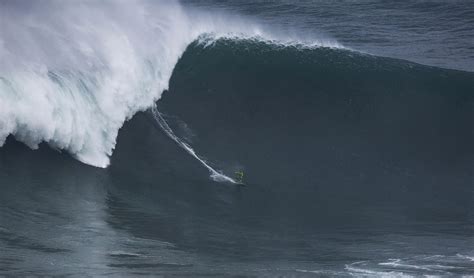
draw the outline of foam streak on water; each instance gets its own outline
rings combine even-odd
[[[161,114],[154,106],[152,109],[152,113],[156,121],[159,125],[161,129],[165,132],[165,134],[175,142],[183,149],[198,161],[202,165],[209,171],[211,177],[214,181],[221,182],[228,182],[236,184],[237,182],[233,179],[225,175],[211,167],[204,159],[197,155],[193,148],[184,142],[177,136],[175,134]]]

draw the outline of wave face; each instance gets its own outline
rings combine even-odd
[[[26,1],[3,1],[1,10],[2,24],[0,28],[0,58],[2,62],[0,70],[0,145],[4,144],[6,137],[10,134],[33,149],[37,148],[39,143],[44,141],[54,148],[65,150],[82,162],[99,167],[106,167],[115,145],[118,131],[124,122],[137,112],[151,107],[166,88],[174,66],[187,45],[204,33],[211,33],[215,36],[257,36],[274,39],[256,26],[228,16],[209,15],[196,11],[184,11],[178,3],[167,1],[151,1],[75,2],[74,4],[55,1],[43,1],[37,4]]]
[[[196,130],[197,136],[193,146],[213,161],[227,160],[228,173],[232,173],[240,164],[259,173],[253,173],[256,183],[286,186],[293,183],[306,184],[312,180],[321,182],[326,179],[332,184],[337,176],[340,183],[363,180],[375,173],[406,171],[407,177],[412,172],[436,173],[440,171],[458,174],[467,178],[473,162],[474,78],[474,73],[448,70],[420,65],[401,60],[370,56],[342,49],[293,47],[285,47],[259,41],[222,39],[207,47],[197,42],[189,46],[176,68],[171,81],[170,92],[158,103],[163,112],[177,117]],[[389,183],[397,183],[395,177]],[[430,178],[423,173],[422,179]],[[174,128],[179,130],[179,123]]]

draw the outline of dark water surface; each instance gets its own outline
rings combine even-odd
[[[0,153],[0,275],[129,276],[248,276],[252,277],[299,276],[377,277],[458,276],[474,274],[474,85],[472,39],[472,6],[469,2],[409,1],[396,5],[370,1],[360,2],[263,1],[258,3],[212,1],[184,2],[185,5],[223,9],[286,25],[302,32],[323,32],[350,47],[381,55],[406,59],[402,60],[369,55],[343,49],[287,47],[251,40],[221,39],[207,47],[196,42],[189,46],[174,69],[169,88],[156,105],[175,134],[211,166],[230,177],[238,170],[245,171],[244,187],[211,179],[206,168],[163,132],[150,111],[138,113],[120,129],[117,145],[107,169],[94,168],[43,145],[34,152],[10,136]],[[405,60],[467,70],[461,71],[417,64]]]

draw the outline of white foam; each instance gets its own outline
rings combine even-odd
[[[400,259],[390,259],[389,262],[385,262],[379,263],[379,265],[386,266],[390,266],[396,268],[408,268],[426,270],[431,270],[430,268],[422,265],[414,265],[403,263],[402,262]]]
[[[345,268],[352,276],[359,277],[398,277],[402,278],[409,277],[414,277],[411,275],[409,275],[402,272],[392,271],[386,271],[378,270],[367,268],[364,267],[364,262],[357,262],[345,266]]]
[[[84,163],[99,167],[106,167],[109,163],[109,157],[115,147],[118,131],[126,120],[130,119],[135,113],[152,107],[167,87],[175,65],[187,46],[203,34],[212,34],[212,37],[255,38],[275,42],[340,47],[335,41],[315,40],[298,40],[298,38],[279,36],[236,16],[212,14],[194,10],[185,10],[179,3],[171,1],[56,1],[26,2],[6,1],[0,10],[0,92],[0,147],[10,134],[33,149],[37,148],[39,143],[44,142],[55,148],[65,150]]]
[[[470,256],[461,254],[456,254],[457,257],[460,258],[468,260],[474,262],[474,256]]]
[[[459,267],[437,264],[411,264],[403,262],[401,259],[390,259],[389,262],[385,262],[379,263],[379,265],[384,266],[389,266],[395,268],[416,269],[420,270],[433,271],[455,269]]]

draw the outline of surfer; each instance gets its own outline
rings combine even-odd
[[[244,174],[242,170],[235,172],[236,177],[236,181],[239,183],[243,183],[243,180]]]

